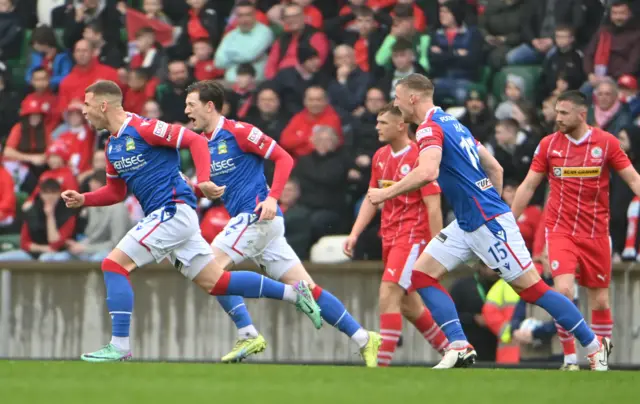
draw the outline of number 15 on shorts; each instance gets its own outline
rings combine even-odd
[[[502,262],[508,257],[508,253],[506,247],[502,241],[498,241],[488,248],[488,251],[494,259],[497,266],[507,268],[505,269],[510,270],[510,266],[509,262]]]

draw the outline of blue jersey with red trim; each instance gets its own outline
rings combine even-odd
[[[500,214],[510,212],[509,206],[503,201],[480,164],[477,146],[478,144],[468,129],[455,118],[435,106],[428,112],[425,121],[417,128],[416,139],[422,152],[430,148],[440,148],[442,152],[438,182],[446,199],[452,207],[460,228],[470,233]]]
[[[171,203],[185,203],[195,209],[196,205],[196,198],[194,192],[180,174],[180,165],[179,148],[185,128],[178,125],[173,125],[157,120],[149,120],[129,113],[127,118],[117,134],[110,136],[105,148],[107,163],[106,171],[108,176],[114,178],[122,178],[126,183],[128,190],[132,191],[146,215]]]
[[[258,203],[266,199],[269,193],[269,188],[264,173],[264,159],[268,159],[276,145],[276,142],[251,124],[230,120],[222,117],[213,133],[204,135],[209,139],[208,145],[211,156],[211,181],[217,185],[226,187],[222,200],[229,214],[234,217],[241,213],[253,213]],[[282,216],[282,212],[278,206],[277,215]]]

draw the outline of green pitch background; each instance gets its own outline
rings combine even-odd
[[[439,371],[423,368],[388,368],[368,369],[360,367],[349,367],[242,364],[236,365],[181,363],[136,363],[92,364],[76,362],[0,361],[0,404],[40,403],[55,404],[126,404],[130,403],[175,404],[199,403],[276,404],[298,403],[303,404],[371,403],[402,404],[416,403],[441,404],[469,403],[474,404],[573,404],[613,404],[640,403],[640,372],[562,372],[555,370],[504,370],[478,369]]]

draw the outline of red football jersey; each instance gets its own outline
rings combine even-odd
[[[382,210],[381,233],[383,245],[390,246],[400,242],[405,243],[412,243],[423,239],[428,241],[431,237],[430,233],[427,210],[422,197],[442,192],[437,182],[433,182],[415,191],[394,198],[385,202]],[[385,188],[399,181],[411,171],[418,164],[419,148],[414,142],[395,154],[390,145],[383,146],[374,155],[372,161],[372,173],[369,186],[373,188]]]
[[[530,170],[542,173],[546,173],[550,184],[550,193],[548,201],[548,211],[546,217],[546,228],[548,232],[591,238],[596,238],[609,235],[609,186],[610,168],[619,171],[632,164],[621,148],[620,143],[613,135],[598,128],[590,128],[589,132],[581,139],[577,141],[567,135],[557,132],[543,138],[536,150]]]

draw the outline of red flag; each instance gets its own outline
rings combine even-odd
[[[172,45],[173,41],[173,27],[166,23],[158,20],[150,19],[143,13],[131,8],[127,8],[126,17],[126,24],[129,42],[131,42],[135,39],[135,35],[138,30],[144,27],[150,27],[155,31],[157,43],[158,41],[164,47]]]

